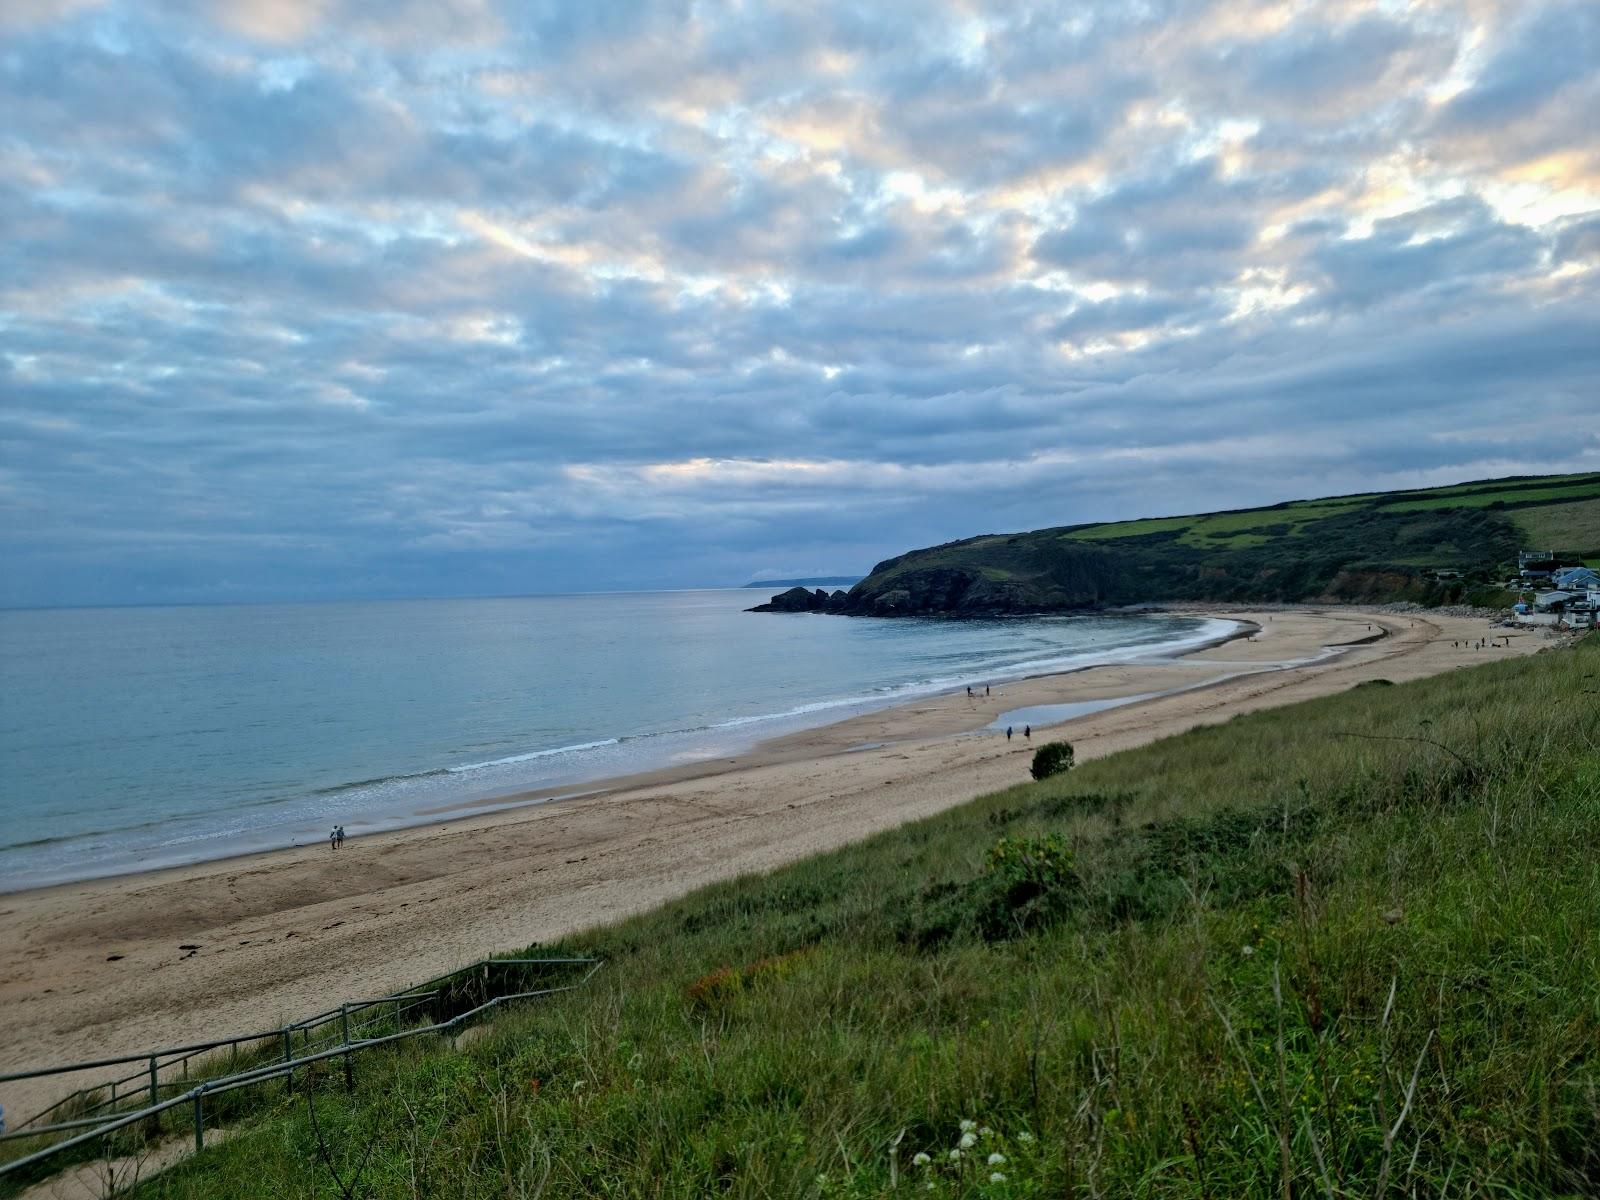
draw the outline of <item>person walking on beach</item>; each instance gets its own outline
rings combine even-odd
[[[344,844],[346,836],[342,824],[335,826],[338,848],[342,848]]]
[[[329,837],[330,849],[334,850],[338,850],[338,837],[337,826],[330,832]]]
[[[1011,740],[1013,735],[1013,727],[1009,726],[1006,729],[1006,736],[1007,740]]]
[[[1026,739],[1031,740],[1031,725],[1025,725],[1024,735]]]
[[[986,685],[984,694],[987,699],[990,695],[990,686]]]

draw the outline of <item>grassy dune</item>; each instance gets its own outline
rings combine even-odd
[[[742,878],[567,945],[610,960],[587,991],[505,1017],[463,1050],[417,1049],[365,1061],[355,1095],[325,1079],[315,1113],[346,1184],[370,1151],[354,1195],[389,1197],[621,1196],[860,1197],[907,1193],[953,1196],[1578,1196],[1600,1192],[1600,641],[1238,718],[986,797],[944,815],[760,877]],[[142,1199],[338,1196],[303,1099],[287,1100],[226,1143],[143,1185]]]

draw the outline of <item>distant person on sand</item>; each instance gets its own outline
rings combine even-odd
[[[346,836],[342,824],[335,827],[337,839],[337,844],[339,848],[343,847]]]
[[[986,698],[990,696],[990,686],[986,685],[984,694]]]
[[[1025,725],[1025,731],[1024,729],[1025,738],[1031,740],[1031,725]]]
[[[973,698],[973,691],[972,687],[968,684],[966,691],[968,698]]]
[[[1013,727],[1009,726],[1006,729],[1006,736],[1007,740],[1011,740],[1013,735]]]
[[[329,837],[330,849],[334,850],[338,850],[338,839],[337,826],[330,832]]]

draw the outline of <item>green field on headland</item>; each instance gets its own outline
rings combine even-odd
[[[510,1013],[458,1051],[438,1045],[364,1057],[353,1096],[330,1071],[316,1094],[324,1158],[305,1096],[286,1098],[224,1143],[141,1186],[141,1200],[339,1196],[332,1169],[360,1196],[871,1197],[900,1194],[976,1197],[1577,1196],[1600,1192],[1600,703],[1600,639],[1579,646],[1255,713],[1093,762],[763,876],[738,879],[555,949],[599,953],[608,964],[586,989]]]
[[[1515,597],[1500,587],[1521,548],[1553,549],[1583,559],[1600,560],[1600,474],[1503,479],[1420,490],[1293,501],[1258,509],[1059,527],[1014,534],[987,535],[914,551],[884,561],[847,593],[830,599],[794,594],[774,607],[885,616],[928,614],[975,615],[1053,611],[1176,601],[1284,602],[1323,601],[1454,603],[1507,607]]]

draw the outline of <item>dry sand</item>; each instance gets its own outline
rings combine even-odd
[[[1549,645],[1541,634],[1512,635],[1510,649],[1454,648],[1491,632],[1483,619],[1303,609],[1225,614],[1260,626],[1260,634],[1179,658],[1127,663],[1007,684],[987,699],[942,695],[774,741],[741,758],[615,781],[602,793],[490,813],[462,810],[442,824],[357,838],[336,854],[323,845],[0,896],[0,1070],[127,1053],[276,1026],[353,997],[383,994],[495,952],[514,950],[645,910],[715,880],[772,867],[931,814],[1026,778],[1032,743],[980,730],[1001,713],[1025,706],[1183,690],[1078,718],[1062,728],[1085,760],[1247,711],[1332,693],[1377,676],[1400,681]],[[78,1084],[55,1081],[0,1086],[0,1104],[17,1121]]]

